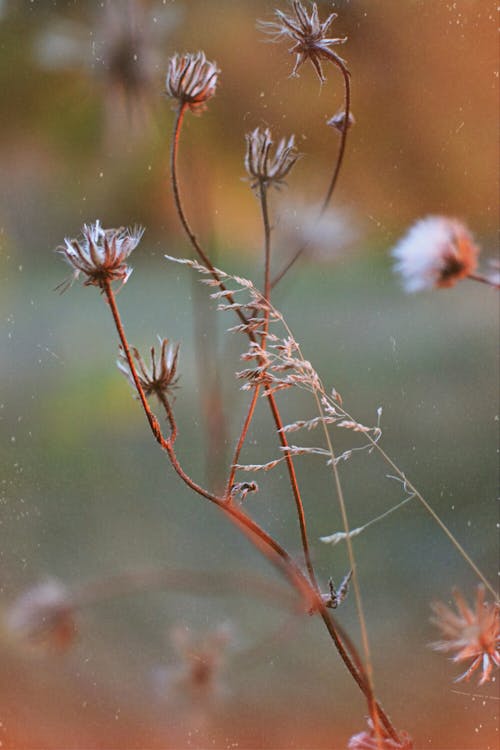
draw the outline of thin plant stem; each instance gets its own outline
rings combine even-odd
[[[292,457],[286,449],[289,445],[283,429],[283,424],[273,393],[266,394],[274,418],[281,444],[285,451],[287,467],[298,514],[302,545],[310,581],[307,587],[316,595],[318,610],[343,661],[365,696],[377,728],[379,717],[391,736],[397,740],[397,735],[390,721],[374,698],[370,682],[361,676],[345,649],[330,615],[321,599],[310,554],[304,510]],[[171,153],[171,169],[175,203],[182,224],[194,248],[220,286],[221,290],[226,290],[215,269],[193,233],[183,209],[180,195],[176,165],[180,133],[184,114],[186,109],[185,105],[180,105],[175,122]],[[267,304],[270,305],[270,294],[272,286],[270,278],[270,229],[265,192],[260,182],[260,193],[265,236],[265,280],[264,284]],[[271,546],[283,560],[291,563],[296,574],[298,570],[290,557],[280,545],[276,548],[276,542],[257,526],[260,531],[256,534],[260,542],[264,542],[263,533],[271,542]],[[233,504],[226,501],[224,507],[227,513],[232,516],[236,512],[235,521],[250,530],[248,523],[250,519]],[[324,205],[324,209],[331,196],[340,168],[337,164],[328,192],[328,199]],[[345,147],[345,135],[348,125],[348,112],[347,110],[340,159],[341,163]],[[235,310],[246,325],[246,319],[241,310]],[[246,424],[247,431],[254,412]],[[349,92],[346,98],[349,105]],[[268,324],[269,313],[266,314]],[[246,520],[242,521],[241,514]]]
[[[283,422],[274,395],[267,390],[266,395],[273,417],[280,442],[285,451],[287,468],[299,523],[300,533],[305,562],[310,579],[315,589],[319,590],[311,555],[307,530],[306,518],[293,460],[288,450],[288,441],[283,429]],[[269,217],[267,194],[267,185],[264,180],[259,181],[259,194],[264,233],[265,254],[264,291],[265,310],[264,317],[264,329],[262,339],[262,348],[265,350],[269,325],[271,284],[270,270],[271,250],[271,229]]]
[[[332,175],[328,188],[322,203],[318,218],[322,218],[330,202],[337,183],[343,161],[346,148],[347,134],[349,127],[349,123],[351,104],[350,74],[343,62],[334,54],[330,59],[340,70],[343,76],[344,84],[344,121],[342,129],[340,133],[340,141]],[[307,246],[307,243],[301,246],[278,274],[273,279],[271,283],[271,289],[276,286],[291,268],[303,253]]]
[[[330,435],[326,424],[323,419],[322,426],[328,450],[331,456],[331,464],[338,501],[345,533],[349,564],[352,571],[352,577],[362,641],[365,658],[365,666],[368,684],[370,689],[370,713],[375,725],[375,730],[378,735],[377,713],[375,709],[375,693],[373,673],[373,665],[368,635],[368,630],[363,605],[355,555],[350,533],[350,528],[344,494],[336,461],[336,457]],[[314,390],[314,396],[319,412],[323,414],[318,394]]]
[[[349,563],[351,569],[357,609],[366,664],[365,668],[369,692],[369,699],[370,713],[374,722],[376,733],[378,724],[373,676],[373,664],[371,656],[366,619],[363,605],[355,555],[352,543],[345,499],[336,460],[334,449],[326,423],[322,419],[322,425],[327,446],[330,455],[335,487],[345,533]],[[313,394],[319,414],[323,417],[323,412],[317,390],[313,390]],[[290,337],[294,337],[283,318],[282,319]],[[304,359],[299,345],[297,351],[300,357]],[[280,435],[284,434],[282,429]]]
[[[359,661],[349,655],[339,633],[339,628],[328,611],[318,591],[306,577],[286,550],[240,508],[236,505],[207,491],[191,479],[181,467],[171,443],[163,437],[157,420],[150,408],[139,380],[114,295],[110,282],[105,280],[102,288],[112,312],[113,319],[143,408],[152,432],[156,440],[167,453],[174,469],[184,483],[194,491],[217,506],[247,537],[259,550],[283,572],[292,585],[309,604],[308,609],[319,613],[330,635],[343,662],[371,706],[372,702],[371,690],[363,673],[359,671],[356,665]],[[378,703],[376,703],[377,714],[391,736],[398,737],[390,721]]]
[[[304,509],[302,501],[295,469],[294,463],[289,451],[289,444],[286,435],[283,430],[284,425],[273,393],[267,392],[267,397],[275,423],[280,442],[285,454],[285,461],[287,468],[292,491],[294,497],[299,524],[302,546],[304,554],[305,562],[312,584],[317,591],[319,589],[311,557]]]
[[[480,274],[468,274],[467,278],[490,286],[495,289],[500,289],[500,283],[494,281],[488,277]]]
[[[351,103],[350,80],[350,74],[344,63],[340,59],[337,55],[333,54],[329,58],[341,71],[344,82],[344,120],[336,163],[329,186],[322,205],[321,216],[323,215],[331,199],[333,193],[336,186],[343,160],[346,146],[347,134],[349,128],[349,124]]]
[[[198,241],[191,228],[183,207],[180,192],[177,171],[177,160],[180,136],[186,105],[182,103],[178,109],[174,124],[171,151],[171,174],[175,205],[182,225],[193,247],[214,278],[218,283],[222,291],[226,291],[226,287],[221,280],[217,271]],[[307,569],[313,585],[318,589],[310,552],[304,510],[292,457],[287,455],[286,462],[293,495],[297,509],[301,539]],[[265,235],[265,274],[264,287],[268,294],[267,301],[268,303],[271,289],[270,280],[270,228],[265,185],[260,181],[260,199]],[[284,433],[280,431],[283,425],[276,402],[271,393],[267,395],[282,447],[287,448],[288,442]],[[243,322],[247,324],[246,318],[240,309],[236,309],[237,314]],[[248,331],[248,337],[255,342],[255,337],[252,331]],[[243,425],[247,433],[251,419]],[[268,315],[265,323],[265,331],[268,324]],[[228,296],[229,302],[233,302],[232,296]]]
[[[243,596],[254,596],[260,599],[265,599],[275,606],[281,607],[289,611],[297,611],[297,599],[291,589],[246,572],[224,571],[197,571],[160,566],[162,567],[147,567],[122,572],[80,584],[71,592],[71,603],[78,608],[92,606],[100,602],[132,594],[136,592],[156,589],[165,590],[173,590],[191,594],[194,590],[197,594],[210,595],[225,594],[228,590],[241,591]]]
[[[190,225],[184,210],[180,194],[178,177],[177,172],[177,162],[180,134],[184,117],[187,107],[187,103],[180,103],[174,123],[170,157],[171,180],[175,205],[179,218],[192,246],[199,257],[209,270],[213,278],[217,281],[220,286],[221,290],[225,291],[226,287],[220,279],[217,272],[206,253],[199,242]],[[247,325],[246,317],[240,309],[236,309],[236,313],[242,322]],[[248,334],[252,341],[255,341],[255,336],[251,330]],[[228,299],[231,304],[235,301],[232,295],[228,295]]]
[[[236,471],[236,466],[239,462],[239,458],[253,417],[260,391],[260,387],[258,384],[254,389],[251,401],[250,402],[242,429],[234,452],[228,480],[226,487],[226,496],[229,500],[231,496],[231,489],[234,483]]]

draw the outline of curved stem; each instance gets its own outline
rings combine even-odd
[[[116,303],[115,295],[112,289],[110,281],[107,279],[103,282],[102,289],[112,313],[114,322],[120,341],[122,347],[142,406],[152,431],[156,439],[161,441],[163,438],[158,420],[153,413],[150,407],[138,377],[134,361],[131,355],[130,348],[124,330]]]
[[[468,274],[467,278],[490,286],[495,289],[500,289],[500,283],[496,282],[492,280],[486,276],[479,274]]]
[[[250,595],[264,599],[289,611],[297,611],[297,602],[294,593],[289,589],[261,577],[244,572],[224,571],[210,572],[162,567],[147,567],[122,572],[77,585],[71,592],[71,602],[74,607],[86,607],[118,597],[130,595],[137,591],[157,589],[175,590],[181,592],[202,594],[212,596],[226,593],[229,588],[244,596]]]
[[[222,291],[227,290],[225,286],[208,256],[200,244],[187,219],[183,206],[180,194],[178,177],[177,172],[177,162],[180,134],[184,117],[187,107],[186,102],[179,105],[174,124],[170,157],[171,177],[175,206],[182,225],[189,239],[192,246],[199,257],[209,270],[212,276],[218,283]],[[236,308],[235,312],[245,326],[248,322],[241,309]],[[248,334],[251,340],[255,342],[255,336],[251,330]],[[232,295],[228,295],[227,299],[233,305],[234,299]]]
[[[339,57],[334,54],[329,59],[340,69],[343,76],[344,84],[344,121],[341,133],[341,138],[335,166],[331,181],[323,202],[321,212],[322,217],[330,201],[336,185],[342,164],[344,156],[349,125],[351,104],[350,77],[349,71]]]
[[[370,683],[356,666],[360,659],[350,657],[338,633],[338,628],[321,598],[310,555],[305,516],[292,457],[285,451],[289,475],[298,515],[303,549],[310,580],[308,580],[284,548],[239,508],[235,504],[193,488],[213,502],[233,520],[268,558],[270,549],[274,552],[282,569],[293,585],[306,597],[314,602],[313,611],[318,611],[345,665],[367,699],[376,727],[378,718],[393,739],[398,740],[398,736],[386,714],[374,698]],[[171,168],[175,205],[184,229],[193,247],[222,290],[226,289],[208,257],[201,247],[188,222],[181,202],[177,174],[177,157],[180,131],[186,107],[181,104],[175,121],[171,153]],[[321,212],[323,214],[331,197],[337,180],[345,149],[346,134],[349,122],[350,92],[347,68],[335,58],[344,75],[346,92],[345,99],[345,121],[335,169]],[[268,303],[273,285],[270,278],[270,229],[265,192],[261,187],[261,202],[265,234],[265,267],[264,296]],[[283,424],[273,393],[268,393],[267,397],[283,447],[288,447],[287,437],[282,430]],[[175,470],[183,478],[183,473],[172,449],[169,454]],[[237,313],[244,324],[248,323],[242,311],[236,308]],[[250,339],[256,340],[252,331],[247,331]],[[247,431],[253,414],[253,410],[248,420]],[[266,313],[267,325],[270,313]]]
[[[339,68],[343,76],[344,82],[344,121],[340,136],[340,140],[333,172],[330,182],[319,213],[319,220],[323,216],[328,206],[337,183],[345,152],[350,115],[351,103],[350,74],[344,63],[334,54],[328,59]],[[286,274],[299,258],[307,247],[307,243],[300,247],[284,267],[273,279],[271,285],[273,289]]]
[[[262,553],[282,571],[307,604],[306,610],[319,613],[324,622],[342,660],[355,681],[371,705],[372,698],[369,685],[364,675],[356,665],[359,661],[356,656],[351,657],[348,652],[351,643],[346,640],[346,648],[339,633],[339,628],[328,611],[317,590],[305,576],[293,559],[284,548],[241,509],[234,504],[214,495],[198,485],[187,475],[180,465],[171,443],[163,437],[157,420],[151,411],[137,374],[111,285],[107,280],[102,286],[112,313],[116,328],[131,371],[138,394],[152,432],[156,440],[167,453],[174,469],[185,484],[198,494],[216,505],[249,539]],[[389,732],[395,732],[390,722],[377,704],[378,715]]]

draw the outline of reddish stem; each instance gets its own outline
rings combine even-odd
[[[486,276],[479,274],[468,274],[467,278],[474,281],[488,285],[495,289],[500,289],[500,283],[496,282],[492,280]]]
[[[350,77],[349,71],[341,60],[334,53],[329,59],[341,70],[344,80],[344,121],[341,133],[339,146],[333,173],[319,214],[319,219],[323,216],[328,206],[337,183],[345,152],[351,104]],[[301,246],[279,273],[272,280],[271,287],[274,288],[295,263],[307,247],[307,243]]]

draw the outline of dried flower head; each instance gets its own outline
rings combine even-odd
[[[209,99],[214,96],[218,78],[219,70],[214,62],[207,61],[204,53],[200,52],[181,55],[176,54],[170,59],[166,79],[166,90],[168,96],[177,100],[181,106],[187,105],[193,113],[198,114],[205,110]]]
[[[234,640],[233,631],[229,624],[221,624],[212,630],[200,635],[181,625],[173,628],[170,634],[170,638],[176,654],[175,662],[169,668],[162,670],[160,674],[163,691],[172,699],[186,700],[190,703],[205,704],[219,698],[224,691],[221,677],[225,665],[227,654]]]
[[[341,133],[343,133],[346,126],[345,123],[345,110],[341,109],[333,116],[327,121],[327,125],[336,129]],[[350,129],[354,125],[356,121],[353,114],[350,110],[347,123],[347,129]]]
[[[31,646],[46,647],[61,650],[68,648],[75,639],[77,631],[74,616],[74,606],[67,590],[61,583],[55,580],[47,580],[22,594],[11,606],[6,615],[6,625],[9,632],[19,640]]]
[[[403,731],[399,732],[400,743],[393,739],[380,727],[381,735],[380,739],[377,737],[372,720],[368,718],[369,729],[355,735],[350,738],[348,745],[348,750],[413,750],[413,742],[409,735]]]
[[[130,229],[123,228],[103,230],[98,219],[94,224],[84,225],[81,239],[65,239],[65,244],[57,249],[73,269],[72,277],[60,284],[58,288],[64,291],[83,273],[85,277],[84,286],[92,285],[104,288],[105,284],[117,280],[125,284],[133,270],[124,262],[141,240],[144,230],[141,226]]]
[[[454,681],[468,680],[473,673],[478,670],[482,673],[479,682],[480,686],[490,680],[494,667],[500,667],[500,607],[498,602],[490,603],[485,601],[485,591],[484,586],[480,584],[477,588],[475,609],[470,608],[461,593],[457,589],[452,592],[457,612],[440,601],[431,605],[435,616],[431,620],[441,631],[444,639],[430,645],[436,650],[443,652],[456,652],[453,661],[458,662],[472,660],[466,671]]]
[[[273,142],[269,128],[262,130],[257,128],[246,135],[247,147],[245,157],[245,168],[251,179],[251,187],[255,188],[261,184],[268,186],[272,184],[278,186],[282,183],[298,159],[299,155],[295,147],[295,138],[292,134],[288,139],[282,138],[276,148],[274,154],[270,154]]]
[[[404,287],[407,292],[414,292],[437,287],[450,287],[475,271],[477,264],[478,249],[465,225],[457,220],[439,216],[429,216],[417,222],[391,252],[396,260],[395,271],[401,274]]]
[[[179,344],[175,345],[170,344],[168,339],[159,339],[161,349],[157,355],[154,345],[150,348],[151,368],[147,367],[135,346],[130,348],[131,354],[135,361],[138,378],[142,388],[146,396],[155,395],[161,397],[169,394],[176,385],[178,378],[176,374],[178,360]],[[116,365],[130,381],[134,385],[134,380],[125,355],[122,351]]]
[[[316,3],[312,3],[310,15],[300,0],[293,0],[292,7],[294,15],[289,15],[279,10],[275,10],[275,15],[278,20],[270,22],[260,22],[260,27],[267,33],[273,35],[275,42],[285,38],[291,38],[295,44],[288,51],[296,56],[295,64],[291,75],[296,76],[299,68],[309,59],[313,65],[322,84],[326,80],[322,69],[321,60],[325,59],[345,65],[343,60],[331,50],[332,46],[346,42],[347,38],[327,38],[327,32],[333,20],[337,17],[337,13],[331,13],[324,22],[320,22]]]

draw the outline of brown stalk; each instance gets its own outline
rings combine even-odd
[[[240,527],[255,545],[270,559],[269,549],[273,551],[279,560],[279,565],[291,582],[302,594],[314,601],[313,611],[318,611],[345,665],[365,696],[376,724],[380,720],[392,738],[398,741],[398,736],[389,719],[375,698],[370,683],[364,672],[359,671],[356,664],[361,665],[358,655],[351,659],[339,635],[339,629],[321,598],[310,554],[305,515],[293,461],[289,453],[285,450],[286,462],[297,511],[305,560],[310,580],[307,579],[285,549],[237,506],[226,493],[226,498],[218,498],[203,490],[193,487],[197,492],[213,502],[227,514],[236,525]],[[186,104],[180,104],[174,125],[171,153],[171,172],[175,205],[182,225],[193,247],[223,291],[227,290],[213,265],[198,241],[190,226],[182,205],[177,174],[177,157],[181,127],[186,108]],[[344,74],[345,88],[345,121],[335,169],[322,209],[321,214],[325,211],[334,189],[344,154],[350,103],[349,73],[343,64],[334,58]],[[268,303],[273,285],[270,278],[270,227],[265,190],[260,182],[260,196],[265,235],[265,265],[264,296]],[[266,393],[282,447],[287,448],[288,444],[278,407],[272,393]],[[241,451],[254,413],[256,397],[251,402],[234,455]],[[183,472],[173,452],[168,451],[173,467],[183,480]],[[263,342],[264,346],[270,311],[265,312]],[[236,312],[243,323],[247,324],[246,316],[237,307]],[[255,340],[254,332],[248,331],[249,339]],[[232,295],[227,298],[233,303]],[[229,493],[232,484],[228,483]],[[234,476],[232,468],[230,476]]]
[[[350,79],[350,75],[348,70],[342,61],[334,54],[328,55],[328,59],[340,69],[344,80],[344,121],[341,133],[339,146],[332,176],[319,213],[319,219],[323,216],[327,208],[332,196],[337,183],[345,152],[351,103]],[[306,244],[300,247],[284,267],[273,279],[271,283],[271,289],[276,286],[300,257],[308,245]]]
[[[173,192],[176,209],[183,227],[193,247],[198,255],[209,270],[213,279],[217,281],[222,291],[226,291],[226,287],[221,280],[209,258],[201,246],[188,221],[182,203],[179,190],[179,183],[177,175],[177,163],[178,149],[180,133],[185,113],[188,106],[185,102],[179,105],[174,124],[170,160]],[[244,314],[240,309],[236,309],[236,313],[242,322],[245,326],[248,322]],[[230,304],[234,304],[234,297],[229,294],[227,298]],[[248,334],[252,341],[255,341],[255,336],[251,330]]]
[[[500,283],[496,282],[492,280],[486,276],[479,274],[468,274],[467,278],[490,286],[495,289],[500,289]]]

